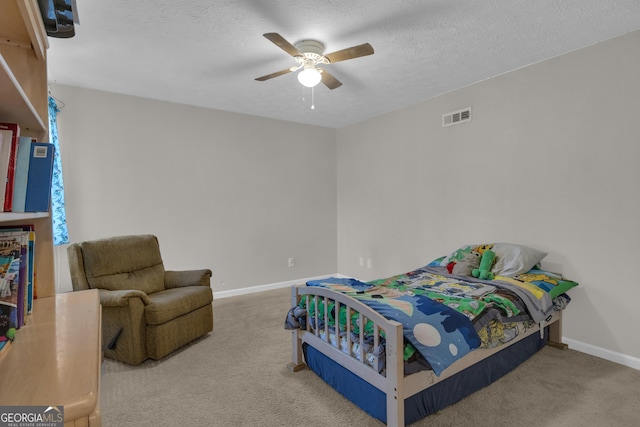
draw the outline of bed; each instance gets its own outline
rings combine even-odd
[[[436,412],[487,386],[515,368],[549,343],[562,349],[562,311],[571,300],[566,292],[579,283],[542,269],[540,261],[548,254],[525,246],[508,243],[466,245],[417,269],[390,277],[367,282],[352,278],[332,277],[292,286],[292,306],[286,316],[285,328],[292,330],[292,361],[289,367],[294,371],[308,367],[345,397],[375,418],[390,426],[405,426]]]

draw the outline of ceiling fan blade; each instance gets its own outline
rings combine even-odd
[[[283,75],[291,72],[292,70],[289,68],[283,70],[266,75],[259,77],[254,80],[258,81],[264,81]]]
[[[341,82],[332,75],[325,70],[323,68],[321,75],[321,79],[322,83],[330,89],[332,90],[337,88],[341,86],[343,82]]]
[[[275,44],[283,50],[292,56],[302,56],[301,52],[293,45],[290,43],[279,34],[277,33],[266,33],[262,35]]]
[[[344,49],[324,55],[324,57],[328,59],[330,63],[334,63],[350,59],[356,58],[373,54],[374,50],[372,46],[368,43],[365,43],[360,45]]]

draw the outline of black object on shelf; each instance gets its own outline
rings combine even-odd
[[[51,37],[62,38],[72,38],[75,34],[74,23],[78,23],[75,0],[38,0],[39,7],[47,35]]]

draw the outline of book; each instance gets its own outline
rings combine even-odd
[[[54,153],[54,145],[49,143],[32,142],[27,181],[27,188],[25,202],[25,212],[48,212],[50,203]]]
[[[22,262],[27,262],[23,267],[24,271],[25,303],[26,314],[32,313],[33,309],[33,301],[35,297],[35,246],[36,236],[34,224],[25,224],[27,225],[7,226],[0,226],[0,239],[3,233],[9,232],[18,233],[22,232],[27,233],[27,239],[26,254],[23,254],[24,248],[21,252]]]
[[[35,298],[35,238],[36,234],[33,228],[29,231],[29,239],[27,255],[27,274],[26,278],[27,286],[27,313],[29,314],[33,312],[33,301]]]
[[[13,132],[9,130],[4,129],[0,129],[0,210],[1,211],[4,204],[5,195],[6,191],[6,186],[2,185],[1,184],[6,179],[8,171],[11,143]]]
[[[16,163],[14,177],[12,212],[24,212],[25,206],[27,183],[30,157],[31,153],[32,138],[28,137],[19,137],[18,148],[16,159]]]
[[[0,259],[2,261],[0,274],[4,273],[3,277],[5,288],[9,287],[11,294],[11,303],[15,302],[16,310],[17,325],[16,330],[24,325],[26,321],[27,307],[27,292],[26,285],[28,258],[28,247],[29,231],[21,230],[16,231],[10,230],[0,230]]]
[[[26,318],[26,289],[24,281],[24,275],[22,265],[23,263],[21,254],[20,256],[13,258],[9,267],[8,274],[13,282],[15,283],[17,292],[17,311],[18,329],[24,326]]]
[[[6,336],[2,335],[0,335],[0,356],[1,356],[3,352],[7,351],[12,341],[7,338]],[[0,334],[2,333],[0,330]],[[1,313],[0,315],[1,317]]]
[[[20,136],[20,126],[16,123],[4,123],[0,123],[0,129],[12,131],[11,145],[9,151],[9,159],[6,178],[5,189],[5,196],[2,208],[4,212],[12,212],[13,194],[13,187],[17,153],[18,147],[18,143]]]
[[[0,342],[12,341],[15,337],[16,331],[19,327],[18,322],[18,301],[17,284],[12,279],[9,272],[13,257],[0,255]]]
[[[17,309],[15,305],[4,301],[0,297],[0,353],[7,350],[11,341],[15,339],[17,328]]]

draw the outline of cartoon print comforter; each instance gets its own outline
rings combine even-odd
[[[400,291],[404,291],[425,293],[464,313],[473,321],[488,308],[495,307],[500,309],[506,317],[513,317],[522,314],[530,316],[533,321],[537,323],[543,322],[553,312],[553,302],[548,293],[533,285],[509,277],[497,276],[492,280],[488,281],[468,276],[458,276],[450,274],[445,267],[429,265],[407,273],[369,282],[369,284],[388,287]]]
[[[488,335],[495,335],[498,329],[502,335],[504,325],[512,325],[516,322],[532,320],[537,323],[544,321],[553,312],[553,305],[548,295],[530,288],[527,284],[513,279],[498,277],[491,281],[484,281],[470,277],[450,275],[444,267],[427,266],[407,273],[365,283],[350,278],[331,278],[306,282],[308,286],[320,286],[343,293],[369,306],[387,318],[397,321],[403,325],[403,331],[409,350],[405,350],[405,356],[414,349],[426,360],[436,375],[473,350],[481,346]],[[492,340],[505,342],[510,339],[492,336]]]

